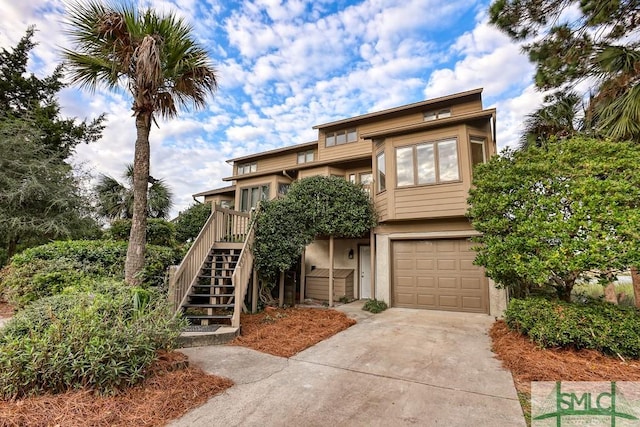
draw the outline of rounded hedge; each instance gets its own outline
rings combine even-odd
[[[0,399],[13,399],[46,392],[56,393],[79,388],[90,389],[102,393],[112,393],[137,383],[145,377],[147,369],[156,358],[158,349],[171,349],[183,326],[183,321],[173,317],[173,312],[162,295],[156,292],[128,286],[122,282],[111,281],[95,283],[87,288],[68,288],[63,294],[40,299],[19,312],[0,330]]]
[[[69,286],[85,285],[100,278],[109,278],[122,279],[124,275],[124,265],[127,249],[127,242],[121,242],[100,240],[90,241],[60,241],[28,249],[13,257],[10,264],[0,273],[0,290],[11,303],[20,307],[40,298],[56,294]],[[147,245],[145,259],[145,267],[143,271],[143,285],[148,286],[160,286],[164,284],[166,268],[179,262],[179,255],[171,248],[151,245]]]
[[[640,311],[634,307],[622,307],[604,301],[591,299],[584,303],[570,303],[531,297],[526,299],[512,299],[505,313],[505,321],[510,328],[528,336],[531,340],[546,348],[565,347],[579,349],[593,349],[609,355],[626,357],[636,359],[640,358]]]

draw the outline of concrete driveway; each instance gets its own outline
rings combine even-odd
[[[196,365],[211,373],[231,378],[236,385],[170,425],[177,426],[394,426],[410,425],[433,426],[525,426],[524,421],[510,373],[502,369],[490,350],[490,341],[486,333],[493,319],[483,315],[392,308],[376,316],[360,311],[360,304],[356,303],[339,308],[358,319],[358,324],[339,334],[308,349],[289,359],[272,356],[239,347],[220,346],[182,349]]]

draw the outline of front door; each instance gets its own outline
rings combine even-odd
[[[370,246],[359,246],[359,279],[360,299],[371,299],[371,255]]]

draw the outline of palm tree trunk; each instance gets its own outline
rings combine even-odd
[[[126,259],[125,266],[125,281],[130,285],[135,286],[140,284],[142,280],[141,275],[144,267],[146,235],[147,211],[147,196],[150,161],[150,153],[149,136],[151,124],[151,112],[140,112],[136,117],[136,124],[137,136],[135,147],[133,170],[133,189],[134,195],[132,223]]]

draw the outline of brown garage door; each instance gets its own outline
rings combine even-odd
[[[448,239],[446,240],[424,240],[394,241],[392,247],[393,271],[393,295],[392,304],[397,307],[488,313],[488,281],[480,267],[473,265],[475,254],[471,248],[473,244],[468,239]]]

